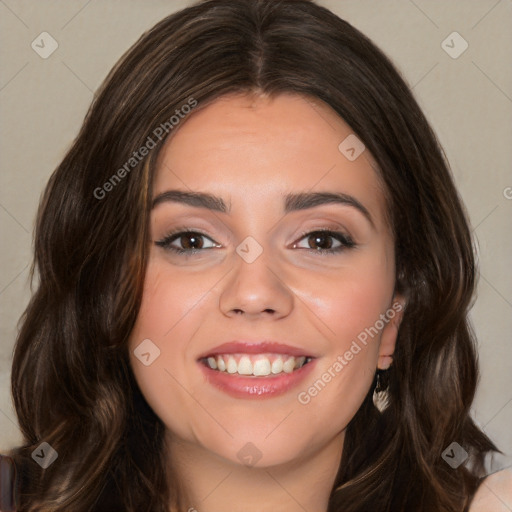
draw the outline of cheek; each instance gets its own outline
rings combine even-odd
[[[390,270],[386,257],[369,259],[357,264],[337,271],[336,276],[310,281],[307,296],[303,296],[319,329],[324,336],[324,354],[314,378],[299,392],[298,399],[300,403],[308,408],[314,417],[320,415],[327,404],[338,404],[332,407],[333,422],[339,425],[346,425],[356,413],[372,384],[377,364],[379,346],[383,328],[388,324],[381,319],[391,305],[394,273]]]
[[[372,332],[373,336],[368,335],[368,340],[373,348],[370,352],[375,356],[382,326],[379,321],[380,315],[385,313],[391,304],[394,274],[389,268],[386,258],[382,254],[382,258],[374,257],[362,259],[357,265],[352,265],[337,270],[335,274],[325,276],[314,280],[309,280],[303,288],[304,292],[303,297],[312,312],[321,322],[317,322],[328,341],[328,350],[332,357],[348,350],[352,341],[359,337],[364,339],[364,333]],[[374,329],[376,325],[379,332],[379,336],[375,335]]]
[[[160,267],[157,262],[150,261],[147,269],[142,301],[138,317],[129,341],[130,361],[136,381],[147,402],[160,419],[174,431],[185,436],[188,428],[183,420],[191,415],[191,403],[183,389],[191,389],[193,385],[186,370],[187,358],[191,332],[190,319],[194,318],[194,312],[205,292],[202,287],[189,285],[195,280],[183,280]],[[140,359],[134,352],[151,354]],[[147,347],[142,351],[139,346]]]
[[[203,275],[201,279],[192,277],[184,278],[178,274],[169,271],[169,265],[164,262],[156,261],[150,261],[146,274],[142,302],[137,322],[140,331],[148,331],[162,340],[168,337],[180,320],[197,306],[202,297],[215,281]]]
[[[206,304],[211,302],[211,292],[220,276],[213,272],[206,272],[188,275],[178,270],[171,271],[168,262],[155,258],[150,260],[146,273],[142,301],[137,320],[131,336],[132,343],[136,344],[146,338],[152,339],[159,347],[169,364],[175,366],[184,362],[190,351],[189,341],[193,334],[200,326],[201,316]]]

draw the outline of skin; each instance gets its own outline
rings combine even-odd
[[[507,468],[491,475],[486,478],[481,485],[475,495],[470,508],[470,512],[509,512],[512,508],[512,468]]]
[[[130,341],[131,364],[143,395],[167,427],[167,446],[170,464],[179,476],[188,508],[201,512],[220,511],[326,511],[328,499],[340,461],[346,426],[358,410],[371,385],[376,368],[390,365],[401,315],[397,313],[307,405],[300,404],[296,397],[327,371],[364,329],[372,326],[394,303],[404,305],[404,298],[393,295],[395,279],[394,241],[385,219],[386,206],[373,158],[366,149],[355,161],[349,161],[337,147],[353,130],[332,110],[320,101],[285,93],[276,97],[229,95],[195,111],[180,126],[161,152],[152,191],[154,197],[170,189],[206,192],[222,198],[232,211],[223,213],[170,201],[158,204],[151,212],[151,244],[142,304]],[[297,346],[317,356],[313,373],[301,385],[280,396],[259,400],[234,398],[206,383],[196,359],[206,351],[232,339],[273,340]],[[374,226],[353,206],[329,204],[283,214],[284,194],[310,192],[341,192],[352,195],[369,210]],[[204,233],[203,251],[186,257],[154,244],[182,226]],[[349,235],[357,245],[332,254],[319,254],[330,243],[340,246],[334,237],[317,246],[307,234],[323,227]],[[248,235],[254,238],[264,251],[253,263],[246,263],[235,250]],[[161,355],[145,367],[132,352],[147,337],[159,348]],[[250,441],[262,456],[252,467],[245,466],[236,453]],[[178,237],[173,246],[183,248]]]

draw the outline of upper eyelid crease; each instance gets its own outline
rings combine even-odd
[[[285,196],[285,213],[313,208],[317,206],[329,204],[339,204],[353,207],[354,208],[364,215],[364,216],[375,230],[375,225],[371,215],[367,208],[363,205],[354,197],[350,195],[342,193],[322,192],[315,192],[313,193],[309,193],[289,194]]]
[[[289,194],[285,195],[284,213],[286,214],[291,212],[304,210],[327,204],[338,204],[353,207],[363,215],[376,231],[376,226],[370,213],[367,208],[363,205],[354,197],[350,195],[342,193],[324,192],[305,192],[307,193]],[[168,201],[185,204],[195,207],[204,208],[223,213],[230,213],[231,209],[231,204],[227,205],[222,198],[213,195],[208,193],[183,191],[177,190],[169,190],[156,196],[152,202],[152,209],[160,204]]]

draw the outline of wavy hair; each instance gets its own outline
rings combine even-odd
[[[109,73],[90,107],[78,136],[50,179],[41,200],[37,216],[31,283],[37,270],[38,284],[21,320],[12,365],[12,395],[24,442],[9,453],[16,463],[18,475],[18,507],[21,512],[112,511],[181,512],[180,493],[162,452],[165,428],[140,393],[128,361],[128,340],[140,307],[147,259],[151,186],[156,160],[166,137],[131,169],[125,165],[153,134],[193,98],[200,108],[229,93],[266,94],[294,93],[325,102],[350,126],[378,162],[378,175],[384,184],[389,221],[395,241],[397,291],[407,297],[407,306],[399,331],[393,365],[384,379],[390,402],[382,414],[372,403],[373,388],[347,428],[341,463],[329,500],[329,512],[465,511],[483,476],[483,455],[496,447],[473,423],[470,412],[478,376],[474,334],[467,317],[474,293],[476,268],[469,222],[441,147],[406,83],[389,59],[366,36],[327,9],[307,0],[205,0],[169,16],[140,37]],[[472,463],[452,469],[440,455],[455,440],[470,454]],[[58,453],[57,461],[43,471],[30,455],[44,440]]]

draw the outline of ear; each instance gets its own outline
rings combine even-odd
[[[385,314],[387,321],[382,331],[379,349],[379,354],[377,367],[382,370],[386,370],[391,366],[400,324],[402,320],[405,309],[406,302],[405,297],[397,293],[393,298],[392,304],[388,309]]]

